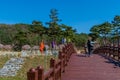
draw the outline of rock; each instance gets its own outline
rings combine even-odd
[[[17,72],[22,66],[24,62],[24,59],[22,58],[11,58],[10,60],[6,62],[2,69],[0,69],[0,76],[14,76],[18,73]]]
[[[31,49],[30,45],[24,45],[23,47],[22,45],[22,50],[30,50]]]
[[[21,57],[27,57],[28,55],[26,51],[22,50],[21,53]]]

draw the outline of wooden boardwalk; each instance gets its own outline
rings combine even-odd
[[[120,80],[120,67],[118,67],[116,66],[107,59],[106,59],[103,57],[99,55],[95,54],[94,54],[90,57],[85,57],[85,55],[78,55],[74,54],[72,55],[67,67],[66,68],[66,69],[65,73],[62,73],[62,80]]]

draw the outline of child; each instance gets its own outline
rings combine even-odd
[[[45,48],[43,39],[40,44],[40,51],[43,55],[44,48]]]

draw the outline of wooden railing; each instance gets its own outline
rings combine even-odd
[[[62,50],[63,51],[60,51],[58,56],[58,60],[56,60],[53,58],[51,58],[50,63],[50,69],[48,71],[44,71],[44,70],[45,69],[40,66],[36,67],[38,68],[33,68],[29,69],[29,71],[27,73],[27,80],[61,80],[61,75],[64,71],[65,73],[65,69],[68,64],[70,57],[74,52],[75,54],[75,51],[73,45],[70,43],[66,45],[65,46]]]
[[[102,46],[98,48],[93,52],[96,53],[101,53],[108,57],[109,57],[117,61],[120,61],[120,47],[108,46]]]

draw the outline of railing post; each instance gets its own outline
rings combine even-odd
[[[59,53],[58,57],[61,61],[62,57],[62,52],[60,50]]]
[[[27,80],[38,80],[38,72],[33,68],[31,68],[27,73]]]
[[[53,74],[50,76],[53,76],[53,80],[55,80],[55,59],[51,58],[50,63],[50,68],[53,68]]]
[[[38,72],[38,80],[44,80],[44,69],[40,66],[39,65],[36,69]]]
[[[120,61],[120,47],[118,45],[118,61]]]
[[[64,67],[63,64],[63,56],[61,55],[63,55],[61,51],[59,51],[59,53],[58,57],[61,61],[61,66],[60,64],[61,68],[61,73],[62,73],[64,68],[62,67]]]

